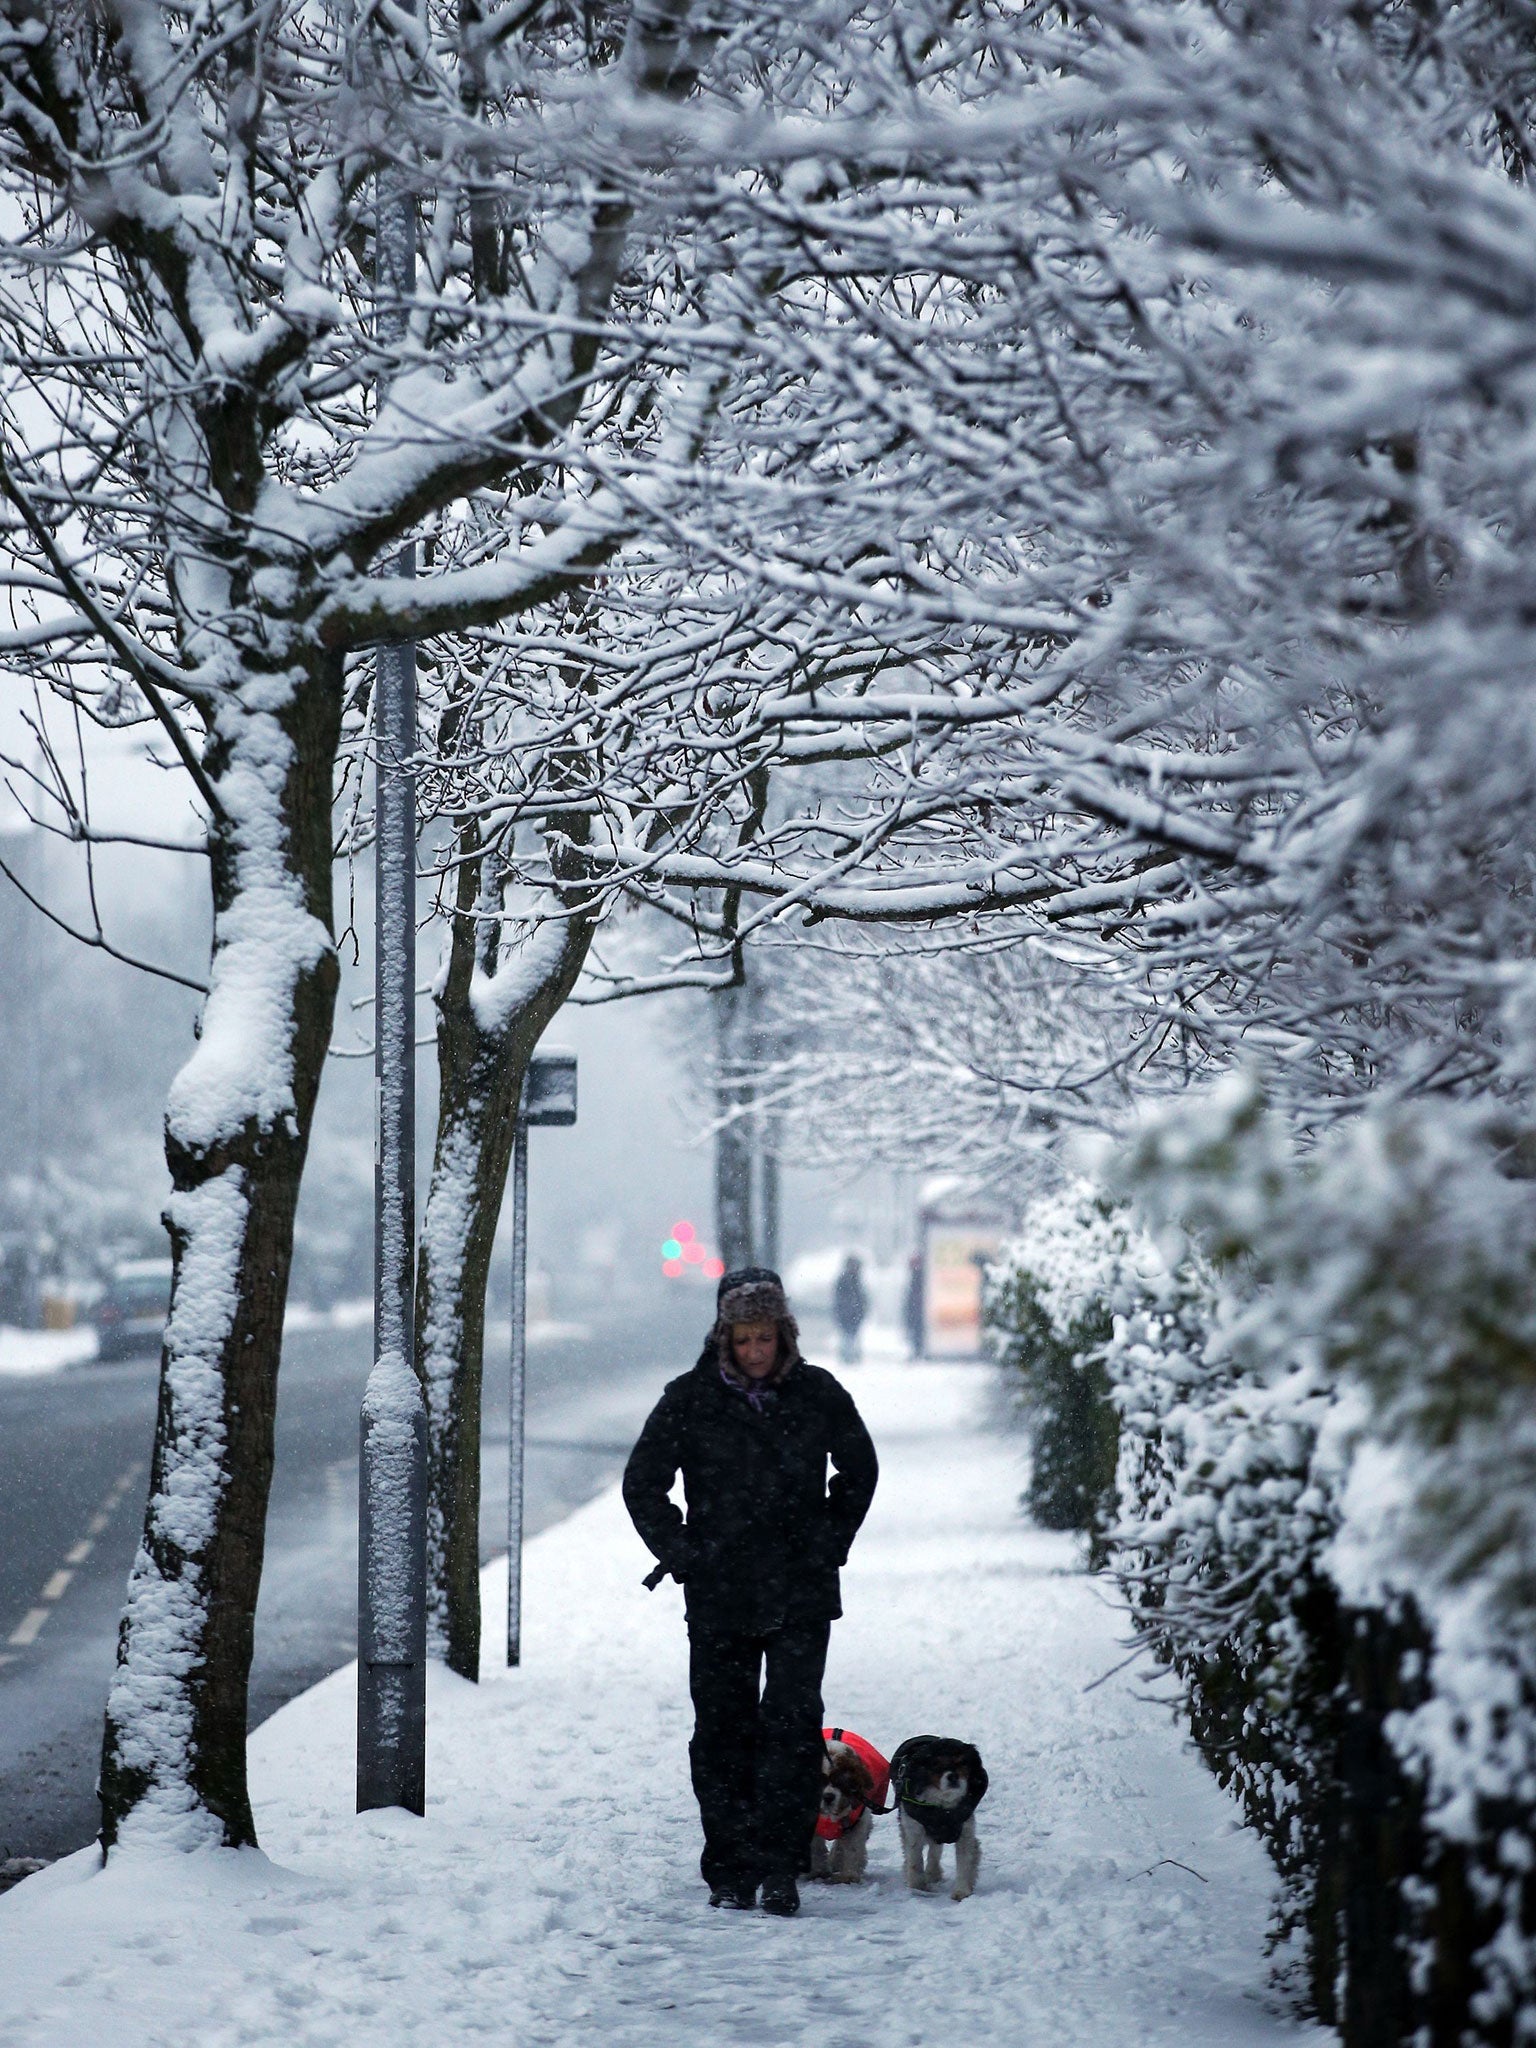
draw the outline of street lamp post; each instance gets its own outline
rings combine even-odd
[[[521,1663],[521,1597],[524,1497],[524,1449],[526,1386],[526,1290],[528,1129],[533,1125],[570,1126],[577,1118],[577,1063],[575,1054],[555,1051],[533,1055],[525,1075],[514,1129],[509,1428],[507,1664],[511,1667]]]
[[[426,1572],[427,1443],[425,1406],[414,1366],[415,887],[416,883],[415,723],[416,649],[408,643],[378,647],[375,683],[376,1058],[375,1273],[374,1359],[364,1396],[360,1423],[357,1810],[397,1806],[421,1815],[425,1798]],[[393,173],[381,179],[377,238],[378,326],[382,341],[398,344],[404,337],[415,284],[417,207],[407,182]],[[407,544],[392,566],[397,574],[415,574],[415,544]]]

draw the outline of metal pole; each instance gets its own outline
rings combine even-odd
[[[761,1221],[758,1250],[762,1264],[777,1271],[780,1261],[780,1163],[775,1150],[775,1130],[773,1120],[765,1118],[761,1131],[760,1213]]]
[[[574,1053],[552,1051],[533,1054],[525,1071],[515,1118],[512,1169],[512,1244],[509,1421],[507,1661],[509,1668],[520,1664],[524,1501],[528,1183],[528,1133],[531,1126],[572,1126],[577,1120],[577,1062]]]
[[[414,645],[401,643],[377,650],[374,715],[376,750],[376,1196],[374,1357],[361,1414],[359,1518],[359,1637],[357,1810],[396,1806],[423,1814],[425,1794],[426,1556],[426,1415],[414,1361],[415,885],[416,881],[415,736],[416,657]],[[402,179],[380,179],[377,267],[380,337],[392,342],[403,336],[415,275],[415,203]],[[396,573],[414,574],[414,545],[397,557]]]
[[[509,1434],[507,1666],[520,1664],[522,1556],[524,1508],[524,1448],[526,1377],[526,1327],[528,1126],[520,1104],[515,1126],[513,1177]]]

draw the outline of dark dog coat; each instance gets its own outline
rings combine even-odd
[[[909,1738],[898,1747],[890,1763],[890,1782],[893,1799],[935,1842],[951,1845],[957,1842],[964,1827],[988,1789],[989,1780],[978,1751],[972,1745],[929,1735]],[[968,1785],[965,1797],[956,1806],[937,1805],[913,1794],[913,1783],[938,1774],[932,1768],[939,1758],[954,1760],[967,1773]]]

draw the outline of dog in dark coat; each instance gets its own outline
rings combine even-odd
[[[891,1761],[891,1795],[899,1806],[904,1874],[909,1890],[927,1890],[942,1879],[942,1847],[951,1844],[955,1847],[955,1877],[950,1896],[958,1902],[974,1893],[981,1854],[973,1815],[990,1782],[976,1747],[950,1738],[918,1736],[901,1743]]]

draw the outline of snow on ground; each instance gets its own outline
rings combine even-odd
[[[366,1326],[372,1322],[374,1303],[371,1295],[365,1298],[346,1298],[323,1308],[292,1300],[285,1305],[284,1333],[320,1329],[348,1329]]]
[[[903,1892],[894,1818],[877,1821],[865,1888],[808,1887],[798,1921],[708,1910],[697,1873],[698,1831],[688,1785],[685,1645],[678,1588],[647,1595],[638,1583],[648,1563],[613,1490],[541,1537],[527,1551],[524,1668],[507,1674],[492,1641],[481,1687],[433,1674],[428,1817],[352,1813],[355,1677],[348,1668],[272,1717],[251,1740],[253,1788],[264,1852],[67,1859],[0,1899],[0,2041],[8,2048],[164,2047],[423,2048],[483,2040],[540,2048],[596,2041],[608,2048],[976,2048],[1272,2048],[1330,2038],[1280,2017],[1267,1999],[1263,1936],[1270,1885],[1264,1855],[1162,1712],[1138,1696],[1130,1673],[1085,1690],[1121,1659],[1120,1625],[1066,1539],[1032,1531],[1017,1518],[1018,1443],[986,1433],[991,1377],[984,1369],[880,1362],[846,1370],[882,1453],[883,1483],[850,1567],[828,1675],[827,1714],[885,1748],[918,1731],[975,1739],[989,1764],[980,1891],[966,1903]],[[486,1573],[486,1615],[503,1612],[504,1566]]]
[[[94,1326],[88,1324],[65,1330],[36,1330],[0,1325],[0,1375],[26,1376],[52,1373],[68,1366],[94,1359],[97,1354],[97,1336]]]
[[[291,1301],[285,1308],[284,1333],[313,1331],[319,1329],[349,1329],[368,1326],[372,1322],[374,1306],[372,1297],[343,1299],[324,1309]],[[530,1343],[585,1340],[590,1334],[589,1326],[580,1322],[564,1321],[535,1315],[528,1320],[525,1339]],[[488,1338],[510,1328],[504,1319],[499,1323],[487,1323]]]

